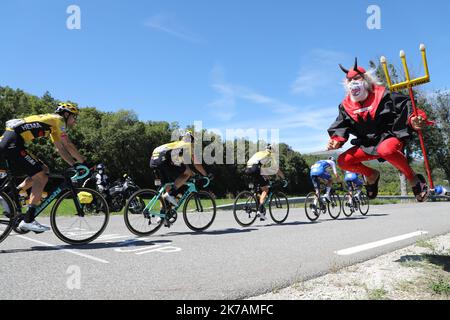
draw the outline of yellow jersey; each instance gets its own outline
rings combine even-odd
[[[66,126],[63,117],[56,114],[45,114],[41,115],[35,115],[20,119],[9,120],[6,124],[6,130],[13,131],[22,137],[25,143],[28,143],[38,138],[42,137],[46,138],[50,137],[52,142],[57,142],[61,141],[62,137],[66,136]]]
[[[277,174],[277,173],[279,169],[279,165],[277,159],[278,158],[276,154],[272,152],[268,151],[260,151],[251,157],[247,163],[248,168],[253,166],[254,165],[261,165],[261,175],[264,175],[269,176]]]
[[[179,166],[184,163],[184,157],[191,158],[191,152],[192,144],[188,142],[180,141],[176,141],[171,143],[165,144],[156,148],[152,154],[151,159],[155,160],[159,158],[161,154],[165,156],[169,151],[171,154],[171,159],[174,164]]]

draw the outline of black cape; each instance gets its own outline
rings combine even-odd
[[[359,141],[359,145],[364,152],[371,155],[378,155],[376,150],[379,144],[385,140],[392,137],[396,137],[405,143],[411,136],[413,131],[408,124],[408,120],[413,111],[412,105],[409,96],[398,93],[392,93],[386,90],[379,104],[374,117],[368,114],[366,120],[359,116],[357,121],[350,116],[342,103],[339,106],[339,114],[334,123],[329,127],[328,132],[331,138],[335,136],[348,140],[350,134],[354,135]]]

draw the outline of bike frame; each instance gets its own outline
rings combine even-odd
[[[57,199],[60,194],[69,189],[72,193],[75,205],[79,216],[83,217],[84,213],[79,202],[75,189],[70,181],[75,180],[81,180],[85,178],[89,173],[89,169],[84,166],[77,167],[86,171],[84,175],[79,176],[77,171],[75,176],[71,177],[71,178],[66,175],[63,176],[64,182],[60,185],[54,189],[50,196],[36,208],[34,218],[38,217],[53,201],[53,200]],[[21,211],[22,207],[20,203],[18,194],[14,180],[9,169],[9,164],[7,160],[7,169],[8,180],[5,186],[10,186],[14,199],[12,199],[15,203],[19,212],[22,213]]]
[[[152,199],[147,205],[144,209],[144,212],[147,212],[151,214],[151,215],[158,216],[162,218],[166,218],[166,214],[160,213],[162,212],[152,211],[152,210],[154,206],[157,202],[160,199],[167,188],[167,187],[171,187],[175,184],[173,183],[167,183],[159,189],[158,194],[158,195],[152,198]],[[184,202],[191,193],[195,193],[199,192],[194,182],[189,181],[184,185],[188,186],[188,190],[186,191],[185,192],[179,201],[177,206],[173,209],[176,211],[182,206]],[[208,183],[203,187],[207,187],[209,184],[209,180]]]

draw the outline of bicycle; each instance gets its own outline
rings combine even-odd
[[[307,196],[305,200],[305,211],[307,218],[311,221],[316,221],[321,214],[326,214],[327,210],[330,216],[330,217],[337,220],[340,215],[342,204],[340,197],[336,192],[336,190],[343,190],[341,183],[341,187],[337,188],[332,188],[330,192],[330,200],[323,196],[325,189],[320,187],[318,196],[315,192],[310,192]]]
[[[233,211],[236,222],[243,227],[247,227],[253,224],[258,217],[257,213],[260,201],[258,195],[261,191],[261,187],[250,182],[249,187],[251,191],[243,191],[238,194],[234,202]],[[265,201],[264,206],[268,206],[270,215],[273,221],[278,224],[285,222],[289,214],[289,204],[287,196],[283,192],[276,190],[276,185],[270,181],[269,188],[269,193]]]
[[[52,229],[56,236],[62,241],[72,245],[77,245],[86,244],[98,238],[104,232],[109,220],[109,209],[106,201],[101,194],[94,190],[86,188],[75,188],[74,183],[85,178],[89,173],[89,168],[80,165],[75,168],[71,168],[65,171],[63,175],[50,175],[50,178],[59,179],[63,180],[36,209],[35,217],[39,216],[56,199],[50,213],[50,220]],[[0,186],[0,243],[11,233],[12,229],[21,235],[30,232],[21,230],[18,226],[23,219],[22,206],[18,196],[17,187],[10,171],[8,162],[7,165],[6,175]]]
[[[369,199],[365,193],[360,189],[356,194],[352,188],[344,197],[342,209],[345,216],[350,217],[354,212],[358,211],[364,216],[368,214],[369,208]]]
[[[166,184],[157,191],[150,189],[143,189],[136,192],[129,198],[125,207],[124,217],[125,223],[130,232],[139,236],[147,236],[152,234],[159,230],[163,224],[168,228],[175,223],[178,217],[177,211],[184,203],[183,212],[183,218],[187,226],[192,230],[196,232],[200,232],[209,228],[212,224],[216,215],[216,205],[214,197],[208,191],[199,191],[197,185],[200,181],[205,180],[206,184],[199,186],[205,188],[209,186],[211,180],[207,177],[194,177],[186,183],[187,190],[183,194],[179,200],[177,206],[174,207],[161,196],[165,193],[167,187],[173,186],[173,183]],[[136,203],[140,204],[139,208]]]

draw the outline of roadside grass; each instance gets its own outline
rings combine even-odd
[[[419,239],[416,243],[417,247],[425,248],[428,252],[419,255],[407,256],[402,257],[399,261],[401,266],[407,268],[420,269],[420,276],[413,281],[405,281],[398,283],[396,289],[405,293],[414,293],[414,294],[427,299],[431,297],[433,299],[446,299],[450,298],[450,252],[444,248],[438,249],[437,247],[432,241],[424,239]]]
[[[387,296],[387,292],[388,293],[384,287],[379,288],[375,289],[368,289],[366,286],[365,289],[367,293],[367,298],[370,300],[388,300]]]

